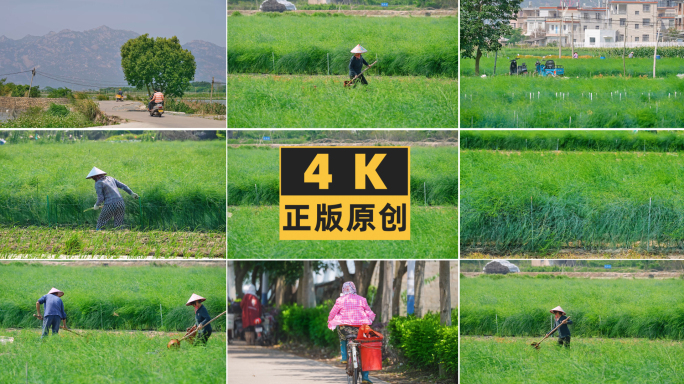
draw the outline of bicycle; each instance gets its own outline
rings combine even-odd
[[[356,341],[356,336],[352,336],[347,338],[347,354],[348,356],[346,373],[347,371],[347,384],[360,384],[362,381],[361,377],[362,375],[361,359],[360,354],[358,347],[360,343]]]

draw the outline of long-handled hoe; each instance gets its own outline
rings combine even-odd
[[[531,343],[531,347],[532,346],[536,349],[540,349],[540,347],[541,343],[551,335],[555,331],[561,326],[566,323],[566,320],[569,319],[569,315],[563,322],[556,327],[550,332],[539,342],[535,342]]]
[[[82,337],[84,336],[80,334],[67,328],[61,327],[60,328],[70,332],[80,337]],[[34,314],[33,315],[34,317],[40,320],[42,320],[38,315]]]
[[[173,339],[167,344],[167,348],[171,349],[172,348],[180,348],[180,342],[189,338],[194,337],[194,335],[202,328],[198,328],[188,333],[181,339]],[[205,324],[205,326],[209,324],[218,318],[227,313],[227,311],[225,311],[215,317]]]
[[[358,74],[355,77],[348,81],[344,81],[344,87],[349,87],[355,84],[358,78],[365,72],[372,67],[377,63],[377,60],[371,64],[364,69]]]

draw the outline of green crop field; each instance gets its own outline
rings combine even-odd
[[[515,52],[519,52],[523,55],[529,54],[525,50],[515,51],[509,50],[507,56],[499,55],[496,68],[497,75],[509,75],[510,59],[517,59],[518,66],[525,63],[530,74],[535,70],[536,60],[543,64],[548,60],[553,60],[556,65],[563,65],[565,72],[564,76],[572,78],[590,78],[596,76],[620,76],[637,77],[644,76],[651,78],[653,74],[653,58],[651,49],[651,57],[627,59],[623,68],[623,61],[621,57],[610,57],[603,60],[598,57],[573,59],[568,57],[559,59],[557,54],[544,57],[535,55],[531,57],[517,57]],[[656,77],[671,77],[682,72],[682,58],[675,57],[671,58],[664,58],[657,61],[656,72]],[[494,55],[480,59],[480,75],[492,76],[494,69]],[[462,60],[461,67],[461,73],[464,78],[475,76],[475,59]]]
[[[216,267],[142,266],[104,266],[80,265],[72,266],[16,263],[0,264],[0,328],[38,328],[42,325],[33,315],[36,311],[35,302],[54,286],[66,293],[62,298],[67,316],[67,326],[79,329],[104,330],[146,330],[181,331],[194,324],[194,309],[184,305],[193,292],[207,298],[204,304],[212,317],[226,310],[226,285],[225,268]],[[211,324],[216,331],[226,330],[226,320],[224,315]]]
[[[482,338],[461,336],[460,380],[464,383],[552,383],[556,382],[575,383],[642,383],[647,384],[684,382],[684,369],[681,362],[684,358],[684,349],[681,342],[663,341],[653,341],[634,339],[601,339],[573,338],[571,350],[559,350],[554,344],[556,340],[546,340],[538,352],[528,344],[536,342],[541,338]]]
[[[461,78],[461,111],[460,120],[462,128],[477,127],[524,128],[653,128],[658,127],[675,128],[684,126],[684,113],[679,105],[684,101],[684,82],[675,77],[653,79],[645,78],[606,77],[600,78],[565,78],[496,76],[487,78],[465,77]]]
[[[311,16],[303,13],[291,14],[259,14],[255,16],[244,16],[228,17],[228,44],[227,49],[228,73],[322,74],[347,75],[351,55],[350,50],[360,44],[369,51],[363,56],[370,64],[377,59],[378,63],[374,69],[379,75],[402,76],[412,75],[458,77],[457,29],[458,21],[456,17],[442,17],[438,18],[372,17],[346,16],[321,12]]]
[[[82,228],[46,227],[30,227],[0,227],[0,258],[52,258],[56,255],[67,255],[74,258],[109,257],[115,258],[122,256],[133,258],[150,257],[225,258],[226,232],[195,232],[177,231],[173,232],[156,230],[136,231],[125,230],[111,231],[98,231]]]
[[[280,241],[278,226],[279,210],[277,206],[228,206],[228,258],[243,258],[252,259],[256,258],[273,259],[285,258],[290,259],[300,258],[311,259],[361,258],[374,259],[385,258],[394,259],[457,258],[458,244],[458,207],[445,207],[439,208],[411,207],[411,241]]]
[[[228,147],[228,205],[277,205],[279,201],[279,148],[248,146]],[[454,146],[432,147],[412,146],[411,151],[411,196],[413,205],[446,205],[458,205],[458,148]]]
[[[4,344],[0,342],[0,363],[2,367],[2,383],[70,383],[79,384],[102,383],[195,383],[199,382],[212,383],[225,383],[226,373],[226,333],[218,332],[213,333],[206,346],[193,347],[182,342],[180,350],[168,350],[166,344],[170,339],[182,337],[183,333],[156,334],[158,333],[84,331],[85,339],[63,331],[56,336],[41,340],[39,330],[12,330],[0,329],[0,336],[13,337],[15,342]]]
[[[464,130],[460,132],[461,138],[460,145],[461,149],[509,150],[518,151],[526,150],[545,151],[557,150],[566,151],[602,151],[609,152],[613,151],[656,152],[679,152],[684,151],[684,131],[660,131],[655,134],[651,132],[639,131],[635,133],[631,131],[609,130],[595,131],[560,130],[548,131],[512,131],[502,130],[472,131]]]
[[[12,144],[2,146],[0,153],[3,175],[0,179],[0,226],[82,226],[94,229],[100,211],[83,211],[93,206],[97,199],[93,181],[84,179],[94,165],[128,186],[142,198],[137,201],[121,190],[127,207],[125,222],[127,226],[142,229],[223,231],[225,227],[225,141],[191,141],[123,142],[86,141],[67,144],[34,142],[23,144]]]
[[[659,253],[682,252],[684,237],[684,200],[680,192],[684,188],[680,153],[634,152],[558,152],[461,150],[461,246],[464,252],[477,247],[493,253],[527,252],[545,254],[568,248],[591,250],[604,249],[634,249]]]
[[[463,335],[529,336],[541,338],[552,329],[550,309],[560,305],[573,320],[574,324],[569,326],[573,337],[637,337],[642,338],[684,340],[684,279],[595,279],[556,277],[547,274],[534,277],[522,275],[483,275],[473,278],[460,278],[460,328]]]
[[[343,82],[348,76],[282,76],[260,75],[229,75],[227,82],[231,91],[228,95],[228,127],[270,127],[274,128],[307,127],[331,127],[336,128],[353,127],[390,127],[453,128],[457,126],[458,98],[458,84],[455,79],[393,76],[376,76],[370,71],[367,79],[370,85],[344,89]]]

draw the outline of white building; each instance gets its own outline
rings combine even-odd
[[[603,29],[587,29],[584,35],[585,39],[584,42],[586,47],[603,47],[611,44],[617,42],[617,31],[613,30]]]

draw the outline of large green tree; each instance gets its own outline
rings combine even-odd
[[[484,51],[493,52],[500,50],[502,46],[498,41],[502,36],[510,35],[513,31],[508,21],[516,18],[516,14],[520,9],[521,0],[461,0],[461,19],[460,46],[462,58],[475,58],[475,73],[479,76],[479,63]]]
[[[196,65],[194,57],[190,51],[183,49],[177,37],[167,38],[151,38],[146,34],[127,41],[121,48],[121,62],[125,78],[128,83],[138,89],[146,88],[149,95],[156,87],[168,96],[182,97],[184,93],[189,87],[195,75]]]

